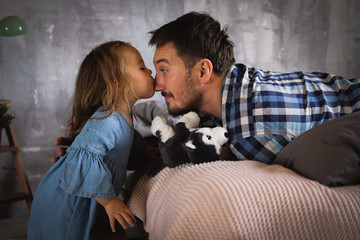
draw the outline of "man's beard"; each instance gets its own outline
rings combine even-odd
[[[175,107],[171,109],[169,109],[169,104],[168,107],[168,112],[172,115],[176,116],[185,114],[191,111],[199,111],[199,109],[202,103],[202,93],[198,92],[196,92],[190,75],[190,70],[186,76],[185,81],[184,87],[185,85],[185,90],[186,94],[183,95],[183,96],[185,101],[182,101],[183,105],[182,107]]]

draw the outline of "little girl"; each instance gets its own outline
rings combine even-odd
[[[76,82],[72,115],[69,121],[70,128],[69,139],[74,141],[65,153],[50,169],[41,181],[34,198],[28,225],[28,240],[51,239],[89,239],[91,229],[94,223],[98,203],[104,207],[109,219],[112,231],[116,231],[115,224],[116,219],[126,229],[126,221],[131,227],[136,222],[135,217],[123,202],[117,197],[125,180],[128,158],[134,133],[131,110],[135,102],[139,99],[152,97],[154,93],[154,80],[151,76],[152,72],[145,65],[140,53],[129,44],[119,41],[111,41],[103,44],[93,49],[85,58],[80,67]]]

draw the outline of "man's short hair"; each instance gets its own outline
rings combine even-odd
[[[179,56],[184,62],[187,67],[191,69],[196,62],[204,58],[208,59],[212,62],[214,72],[220,76],[225,75],[226,73],[235,62],[233,48],[233,44],[229,39],[226,28],[222,29],[219,22],[206,13],[194,12],[190,12],[165,25],[156,30],[149,32],[152,36],[149,42],[149,45],[154,45],[157,47],[161,47],[168,43],[173,43]]]

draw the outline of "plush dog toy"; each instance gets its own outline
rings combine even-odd
[[[221,147],[228,141],[228,133],[226,129],[222,127],[209,128],[209,127],[198,128],[200,120],[199,116],[194,112],[189,112],[181,117],[177,122],[173,128],[167,124],[165,119],[159,116],[155,117],[152,122],[151,129],[152,134],[159,139],[159,146],[162,162],[162,166],[159,166],[155,174],[163,168],[168,167],[172,168],[185,163],[191,163],[195,164],[219,160]]]

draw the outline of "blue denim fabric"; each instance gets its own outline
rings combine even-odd
[[[89,239],[89,234],[95,218],[97,203],[95,198],[112,198],[117,197],[125,180],[128,159],[133,139],[134,130],[119,112],[114,112],[112,115],[104,119],[90,119],[76,138],[63,157],[53,165],[44,177],[36,191],[28,224],[28,240],[37,239]],[[100,118],[108,114],[98,111],[91,117]]]

